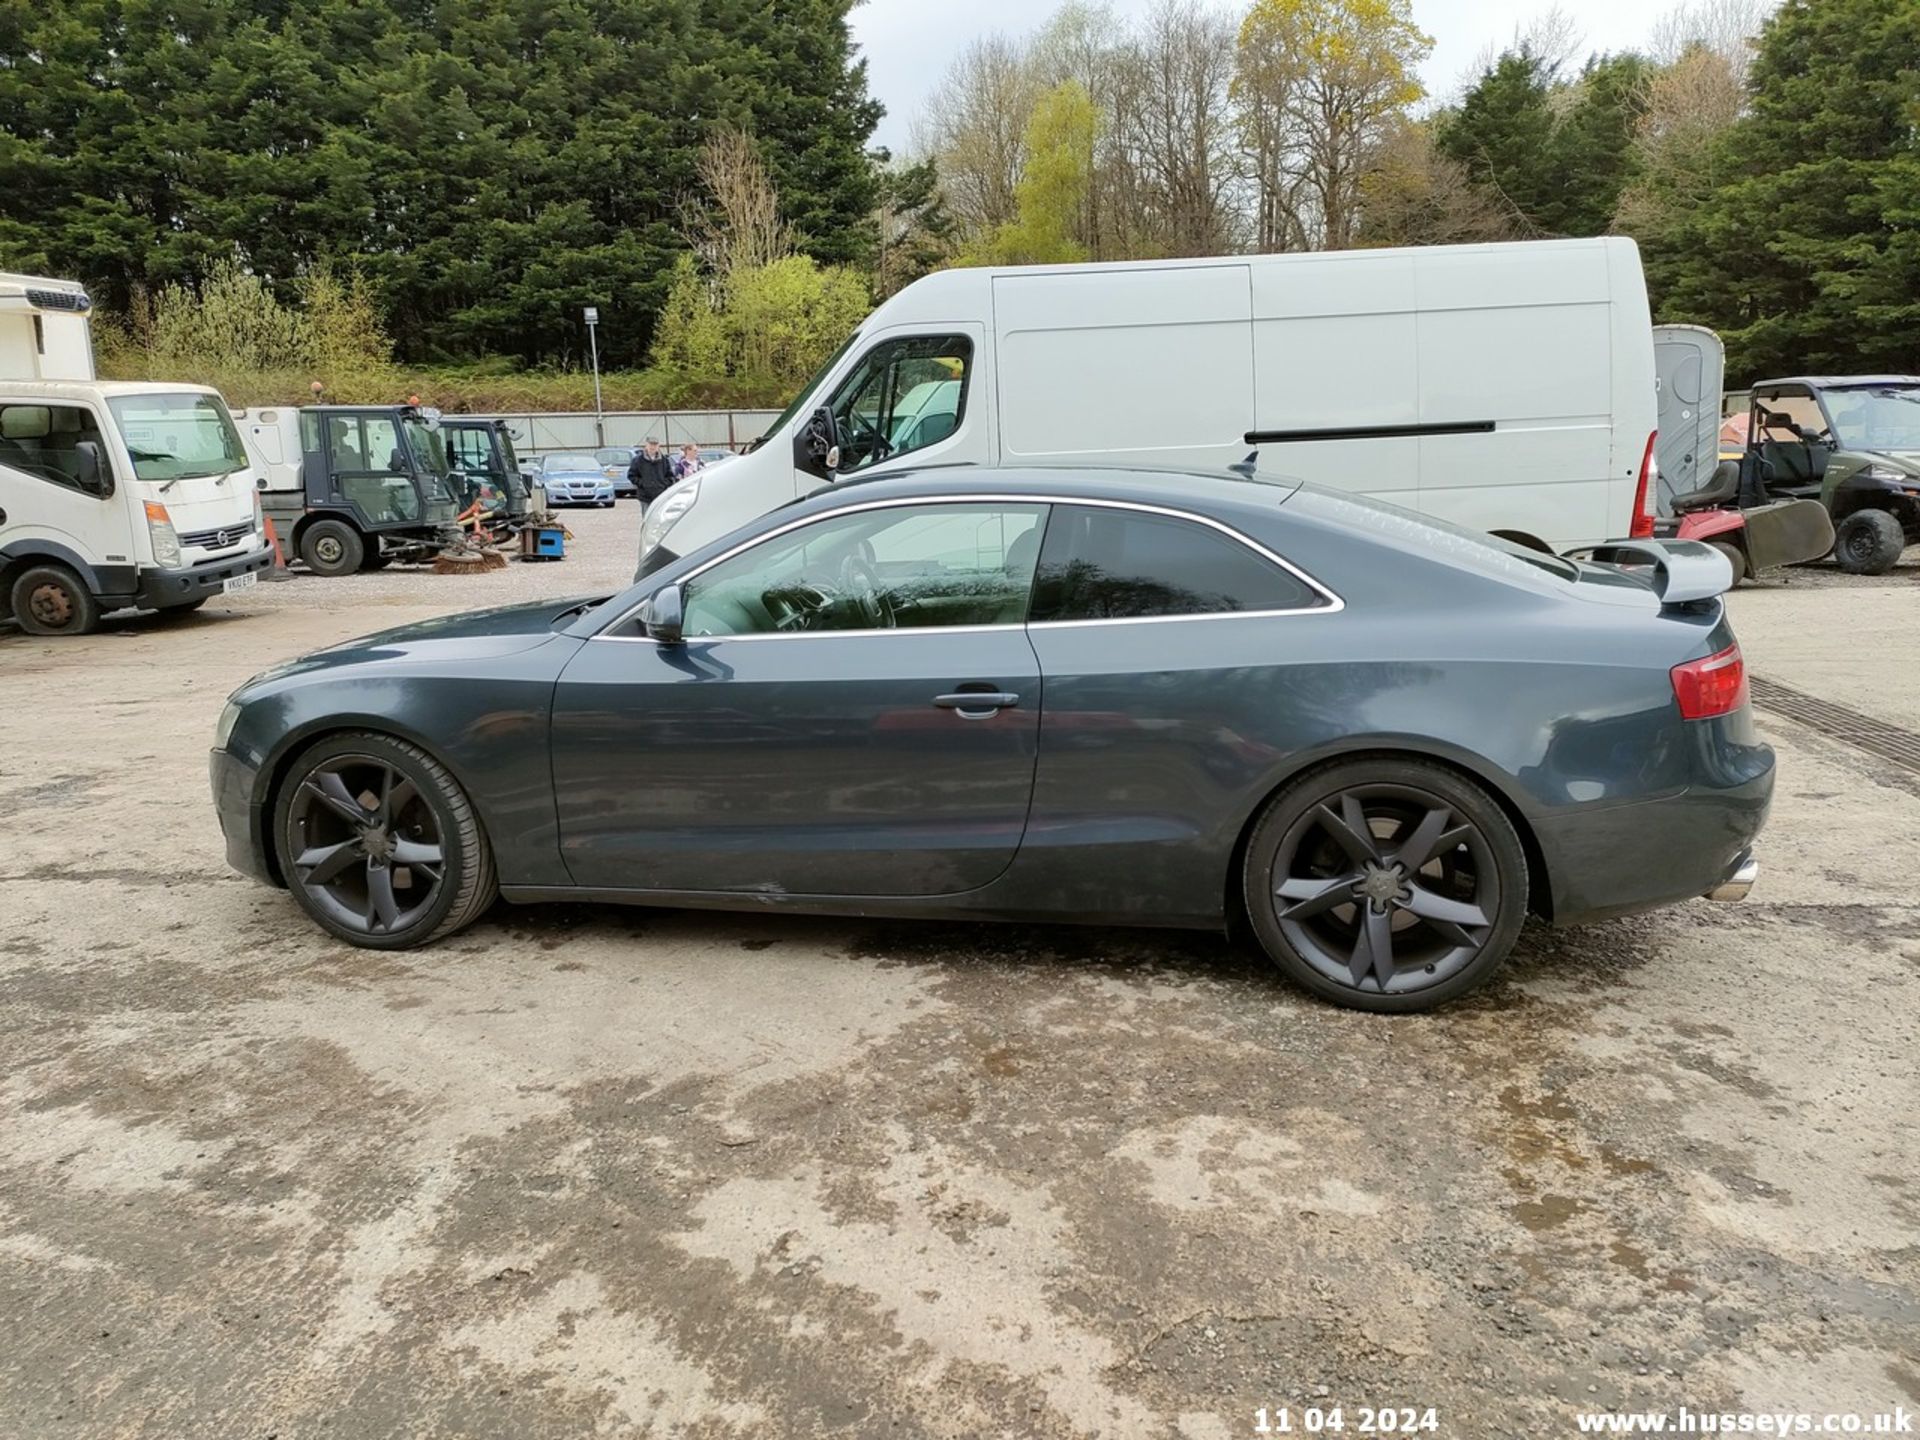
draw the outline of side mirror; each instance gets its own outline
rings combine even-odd
[[[110,487],[103,482],[103,471],[100,448],[96,441],[78,441],[74,448],[76,467],[76,484],[83,490],[97,496],[103,496],[110,493]]]
[[[680,645],[683,639],[684,599],[681,585],[671,584],[654,593],[647,602],[642,613],[642,623],[649,638],[662,645]]]
[[[841,460],[841,442],[835,417],[829,409],[822,407],[815,410],[796,433],[794,441],[794,468],[823,480],[831,479]]]

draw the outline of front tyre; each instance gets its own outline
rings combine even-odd
[[[1872,576],[1886,574],[1898,563],[1907,542],[1900,519],[1889,511],[1867,509],[1855,511],[1836,526],[1833,555],[1838,567],[1847,573]]]
[[[102,612],[98,601],[76,573],[64,565],[51,563],[30,566],[16,577],[11,587],[9,600],[13,616],[27,633],[38,636],[75,636],[89,633],[98,628]]]
[[[472,923],[494,900],[498,886],[490,847],[467,795],[450,773],[422,749],[386,735],[351,733],[325,739],[298,757],[280,790],[273,817],[280,870],[300,907],[328,933],[356,945],[379,949],[410,949],[448,936]]]
[[[300,542],[300,553],[309,570],[319,575],[333,577],[354,574],[361,568],[365,555],[365,545],[359,532],[352,526],[338,519],[322,519],[313,522],[303,531]]]
[[[1298,778],[1271,800],[1248,843],[1243,880],[1248,914],[1266,952],[1287,975],[1320,997],[1353,1009],[1403,1014],[1433,1008],[1478,987],[1503,964],[1524,922],[1528,891],[1526,852],[1504,811],[1482,788],[1440,765],[1418,760],[1361,759],[1329,765]]]

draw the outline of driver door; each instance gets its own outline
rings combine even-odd
[[[392,416],[348,414],[324,415],[324,440],[333,492],[346,502],[363,530],[374,531],[421,521],[420,499],[414,488],[398,424]]]
[[[985,373],[986,351],[983,327],[975,323],[880,331],[831,386],[821,403],[833,413],[841,441],[840,464],[831,473],[823,466],[796,469],[796,494],[806,494],[824,480],[836,479],[908,457],[916,464],[992,464],[990,379]]]
[[[551,752],[564,857],[576,884],[598,888],[801,895],[932,896],[981,889],[1007,869],[1023,837],[1033,784],[1040,708],[1040,669],[1023,626],[1047,507],[1033,503],[923,502],[874,505],[791,525],[686,580],[684,644],[658,645],[629,620],[586,643],[561,677],[555,695]]]

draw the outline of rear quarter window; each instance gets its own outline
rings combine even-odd
[[[1050,518],[1036,574],[1030,619],[1038,623],[1304,610],[1327,603],[1309,584],[1230,535],[1194,520],[1137,511],[1057,504]]]

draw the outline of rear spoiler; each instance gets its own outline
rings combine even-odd
[[[1566,558],[1583,558],[1628,569],[1652,568],[1651,587],[1664,605],[1678,605],[1715,598],[1732,588],[1735,581],[1732,566],[1724,555],[1706,543],[1692,540],[1648,540],[1614,541],[1566,552]]]

